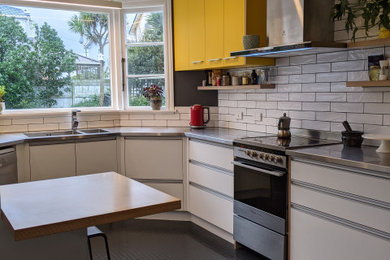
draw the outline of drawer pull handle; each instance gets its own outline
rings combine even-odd
[[[249,165],[235,161],[231,163],[232,164],[239,167],[245,168],[256,171],[262,173],[269,174],[267,175],[272,175],[277,177],[281,177],[285,175],[285,173],[284,172],[276,171],[271,171],[261,168]]]
[[[207,61],[211,62],[220,61],[221,59],[222,58],[218,58],[216,59],[210,59]]]
[[[195,64],[199,64],[204,62],[202,61],[193,61],[190,63]]]
[[[222,58],[225,60],[229,60],[236,59],[239,57],[235,56],[237,57],[228,57]]]

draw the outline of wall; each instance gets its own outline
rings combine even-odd
[[[338,132],[343,129],[341,122],[345,120],[349,121],[353,129],[368,132],[375,132],[382,131],[390,133],[390,88],[376,88],[346,87],[346,81],[367,80],[367,55],[385,54],[390,59],[390,47],[359,50],[352,50],[332,53],[297,56],[286,58],[280,58],[276,60],[275,76],[270,79],[276,83],[276,88],[272,90],[226,91],[219,91],[219,107],[220,121],[219,126],[245,130],[276,133],[278,119],[285,111],[292,119],[292,128],[303,128]],[[229,70],[233,74],[240,74],[240,70]],[[236,116],[242,112],[243,118],[239,120]]]
[[[81,112],[78,117],[79,121],[79,128],[96,128],[119,127],[189,127],[190,117],[190,107],[176,107],[174,112],[165,112],[163,111],[155,113],[150,112],[95,112]],[[59,114],[51,114],[45,113],[34,115],[7,115],[5,114],[0,117],[0,133],[21,132],[47,131],[58,130],[67,130],[71,128],[71,119],[70,112]],[[211,127],[218,126],[218,107],[211,107],[211,120],[208,125]]]

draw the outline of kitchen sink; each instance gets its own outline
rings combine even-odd
[[[102,129],[86,129],[82,130],[78,130],[83,134],[94,134],[105,133],[109,133],[110,131]]]
[[[26,136],[31,137],[42,137],[59,136],[76,135],[81,134],[82,133],[78,131],[66,130],[68,131],[59,131],[41,132],[29,133],[25,133]]]

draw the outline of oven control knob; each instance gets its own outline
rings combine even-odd
[[[257,156],[261,159],[265,158],[264,157],[264,153],[259,153],[259,156]]]
[[[272,162],[276,162],[276,158],[275,155],[270,155],[270,161]]]
[[[248,156],[251,156],[251,152],[248,150],[246,152],[245,150],[245,154]]]
[[[269,160],[269,154],[265,154],[264,157],[265,160]]]
[[[258,153],[254,151],[251,153],[252,157],[257,157],[258,155]]]
[[[281,163],[279,164],[283,163],[283,161],[282,157],[278,156],[276,158],[276,163]]]

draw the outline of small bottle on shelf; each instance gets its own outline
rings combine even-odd
[[[254,85],[258,84],[258,76],[255,70],[252,70],[251,77],[251,83]]]

